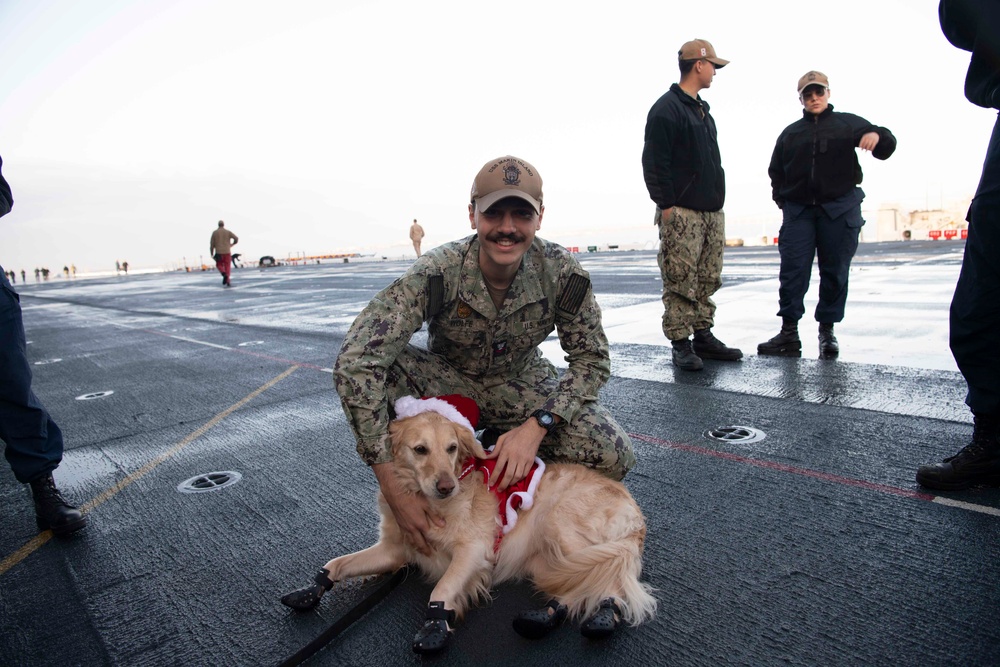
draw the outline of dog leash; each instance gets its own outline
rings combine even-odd
[[[324,647],[334,638],[362,617],[389,594],[406,576],[409,570],[405,565],[394,573],[380,586],[332,624],[311,642],[293,655],[280,663],[279,667],[293,667],[299,665]],[[379,578],[385,578],[385,574]]]

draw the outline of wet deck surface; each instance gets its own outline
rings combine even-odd
[[[852,665],[996,665],[1000,659],[1000,491],[981,489],[936,496],[914,484],[916,465],[944,458],[968,442],[971,429],[964,384],[947,349],[947,308],[961,259],[961,243],[862,245],[852,275],[847,320],[836,328],[843,350],[840,360],[794,359],[757,357],[754,348],[777,331],[777,251],[773,248],[728,249],[715,333],[748,354],[741,363],[708,362],[701,374],[675,371],[659,329],[659,282],[654,253],[585,254],[612,343],[614,376],[600,396],[633,436],[639,463],[625,480],[649,521],[644,576],[657,590],[658,618],[597,645],[568,625],[540,643],[523,640],[509,627],[513,614],[538,602],[525,584],[501,585],[492,602],[470,612],[444,656],[424,660],[409,651],[431,587],[414,576],[308,663],[319,665],[475,664]],[[406,269],[403,262],[237,270],[232,290],[222,290],[215,272],[28,284],[21,295],[37,392],[67,436],[67,453],[55,476],[65,494],[88,510],[89,527],[66,540],[36,533],[29,495],[5,466],[0,473],[0,665],[273,665],[292,655],[363,597],[373,584],[347,583],[309,613],[293,613],[278,602],[281,595],[308,582],[327,558],[367,546],[376,539],[375,480],[356,454],[328,372],[348,326],[372,294]],[[206,493],[179,493],[178,484],[214,470],[239,473],[240,481]],[[766,436],[751,442],[714,439],[710,430],[745,425]],[[545,349],[558,363],[557,346]]]

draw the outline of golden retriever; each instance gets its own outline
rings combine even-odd
[[[411,493],[424,495],[446,522],[443,529],[433,525],[428,538],[434,552],[427,557],[406,542],[381,492],[378,501],[381,517],[379,542],[364,550],[329,560],[312,585],[284,596],[282,603],[301,610],[314,606],[334,582],[347,578],[389,572],[413,563],[435,584],[426,622],[415,638],[413,649],[421,654],[443,649],[452,631],[451,622],[461,617],[471,602],[487,597],[493,584],[512,579],[526,579],[551,599],[550,608],[514,628],[526,636],[539,637],[557,623],[550,616],[587,619],[598,631],[584,634],[591,637],[607,636],[621,620],[633,626],[652,618],[657,605],[648,585],[639,581],[646,528],[642,513],[624,485],[580,464],[550,464],[545,468],[530,509],[522,510],[514,526],[495,547],[498,536],[498,500],[484,482],[482,474],[473,473],[460,479],[463,464],[471,458],[487,455],[470,430],[432,411],[392,421],[390,429],[394,467],[402,486]]]

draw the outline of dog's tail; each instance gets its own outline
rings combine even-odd
[[[638,580],[642,567],[640,542],[627,538],[622,540],[590,546],[571,554],[563,553],[556,542],[547,545],[552,552],[546,556],[546,572],[534,572],[534,581],[538,588],[567,606],[571,617],[575,619],[587,618],[597,611],[601,601],[609,597],[616,598],[621,609],[624,621],[633,626],[652,619],[658,604],[652,594],[652,587]]]

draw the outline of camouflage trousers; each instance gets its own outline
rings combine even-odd
[[[409,395],[421,397],[460,394],[476,400],[481,412],[479,428],[494,427],[504,432],[520,425],[558,389],[557,369],[543,359],[525,369],[516,377],[469,378],[441,358],[424,349],[409,345],[399,356],[387,374],[386,385],[390,408],[398,398]],[[543,439],[538,452],[538,457],[547,462],[584,464],[613,479],[620,480],[636,462],[630,438],[605,407],[594,401],[584,402],[572,420],[561,424]]]
[[[666,221],[660,221],[661,210],[657,207],[654,220],[659,228],[660,245],[658,259],[663,285],[662,301],[664,306],[662,321],[663,334],[671,341],[685,339],[696,330],[713,327],[716,305],[711,297],[722,285],[721,276],[725,243],[725,221],[723,212],[702,212],[675,206]]]

